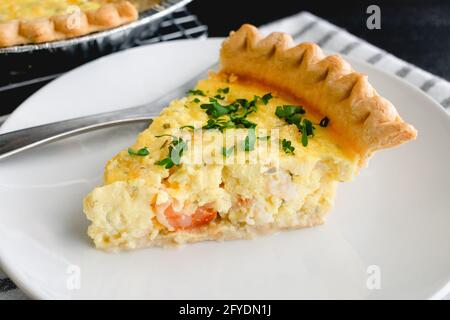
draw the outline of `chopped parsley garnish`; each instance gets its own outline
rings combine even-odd
[[[312,122],[301,115],[305,115],[305,111],[302,106],[286,105],[283,106],[278,106],[275,113],[279,118],[285,120],[289,124],[294,124],[298,128],[302,135],[301,138],[302,145],[306,147],[308,144],[308,136],[314,136],[314,127]]]
[[[165,158],[154,163],[157,165],[165,166],[166,170],[171,168],[175,165],[180,165],[180,161],[183,154],[187,149],[187,144],[181,137],[177,138],[178,137],[173,137],[173,139],[168,149],[169,149],[168,156]]]
[[[227,114],[229,114],[237,111],[238,109],[238,105],[234,103],[227,106],[222,105],[214,98],[210,98],[210,103],[201,105],[201,109],[207,110],[206,111],[207,115],[208,115],[213,118],[218,118]]]
[[[189,96],[190,95],[193,95],[206,96],[204,92],[202,90],[196,89],[192,89],[188,91]]]
[[[228,88],[230,87],[225,87],[227,88],[219,88],[217,91],[218,94],[228,94],[230,89]]]
[[[262,97],[256,96],[250,101],[246,99],[237,99],[236,102],[240,104],[247,112],[247,114],[258,111],[257,110],[257,105],[258,101],[261,101],[266,105],[270,99],[274,98],[273,97],[271,93],[267,93]]]
[[[131,148],[128,148],[128,153],[129,155],[142,156],[146,156],[150,154],[149,149],[148,151],[147,146],[136,151]]]
[[[168,169],[172,168],[175,164],[171,158],[172,157],[167,157],[167,158],[160,160],[154,163],[157,165],[163,166],[167,169]]]
[[[222,155],[225,157],[227,157],[231,155],[234,149],[234,146],[227,148],[226,147],[222,147]]]
[[[195,103],[199,103],[200,101],[200,99],[196,98],[192,101]]]
[[[245,151],[250,151],[254,150],[256,139],[256,134],[254,129],[250,129],[248,132],[248,134],[244,141],[244,145],[243,146]]]
[[[279,118],[283,119],[290,124],[297,124],[300,120],[301,122],[301,115],[305,114],[305,110],[301,106],[289,105],[285,105],[281,106],[278,106],[275,113]]]
[[[302,126],[300,130],[302,134],[301,141],[303,146],[306,147],[308,144],[308,136],[314,136],[314,129],[315,129],[311,121],[307,119],[303,119],[303,121]]]
[[[243,128],[252,129],[258,126],[254,122],[247,120],[246,117],[250,114],[257,111],[257,105],[260,100],[265,104],[267,104],[269,100],[273,98],[272,93],[266,93],[263,97],[255,96],[252,100],[242,99],[237,99],[236,101],[226,105],[221,104],[218,100],[223,100],[226,98],[220,94],[229,94],[229,88],[218,88],[216,97],[209,97],[209,103],[200,105],[201,109],[204,109],[209,117],[208,123],[202,129],[218,129],[223,132],[223,130],[230,128]],[[225,115],[230,118],[226,120]]]
[[[202,129],[210,130],[213,129],[217,129],[221,131],[222,132],[226,129],[231,128],[235,128],[235,124],[230,120],[227,120],[223,118],[218,118],[220,119],[209,119],[206,125],[203,126]]]
[[[245,116],[239,116],[231,115],[230,117],[230,121],[233,123],[235,128],[254,128],[256,127],[256,123],[250,121],[245,118]]]
[[[291,144],[291,141],[284,139],[282,141],[282,147],[283,151],[287,154],[294,154],[295,146],[294,148]]]
[[[305,114],[305,110],[300,106],[289,105],[286,105],[282,106],[278,106],[275,113],[279,118],[284,120],[289,124],[295,124],[300,131],[302,127],[301,121],[302,123],[302,115]]]
[[[307,135],[310,136],[314,136],[314,127],[311,121],[307,119],[304,119],[303,122],[304,127]]]
[[[237,99],[236,101],[242,108],[247,110],[251,108],[249,107],[254,107],[256,104],[256,100],[254,99],[250,102],[246,99]]]
[[[323,119],[322,118],[319,124],[320,126],[325,128],[326,127],[327,127],[330,121],[330,119],[329,118],[325,116]]]
[[[248,115],[252,113],[257,111],[257,102],[258,98],[256,95],[253,100],[250,101],[246,99],[237,99],[236,102],[237,103],[242,107],[242,116],[246,117]]]
[[[301,141],[303,146],[306,147],[308,144],[308,137],[303,131],[302,134]]]

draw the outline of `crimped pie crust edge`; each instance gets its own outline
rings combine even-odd
[[[133,4],[127,1],[123,1],[118,3],[106,4],[96,10],[62,15],[55,15],[49,18],[42,18],[26,21],[14,20],[3,23],[0,23],[0,47],[7,47],[35,43],[40,43],[66,39],[86,35],[91,33],[109,29],[134,21],[138,19],[138,11]]]

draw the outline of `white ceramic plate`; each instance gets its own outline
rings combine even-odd
[[[351,61],[356,69],[367,73],[379,92],[394,102],[404,118],[419,130],[418,140],[395,149],[380,152],[355,181],[340,186],[335,207],[324,226],[263,237],[251,241],[213,242],[190,245],[180,249],[148,249],[118,254],[110,254],[95,250],[85,233],[88,223],[82,212],[82,198],[100,181],[105,162],[119,150],[131,144],[140,128],[132,126],[104,130],[52,144],[0,162],[0,252],[1,266],[26,294],[36,298],[257,298],[441,298],[450,288],[450,121],[448,115],[435,103],[418,90],[366,64]],[[4,132],[44,123],[143,103],[179,85],[201,70],[214,62],[217,57],[220,40],[171,42],[130,50],[101,59],[73,71],[46,86],[17,109],[2,128]],[[381,287],[377,290],[377,275]]]

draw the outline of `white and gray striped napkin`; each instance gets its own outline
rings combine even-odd
[[[281,31],[291,34],[297,42],[309,41],[318,43],[323,49],[338,52],[372,64],[379,68],[398,76],[417,87],[440,103],[450,113],[450,83],[445,80],[427,72],[399,59],[388,53],[354,36],[330,23],[307,12],[302,12],[298,14],[260,27],[264,33],[269,33],[273,31]],[[0,299],[24,299],[27,297],[14,285],[15,284],[0,271]],[[446,299],[450,299],[449,295]]]

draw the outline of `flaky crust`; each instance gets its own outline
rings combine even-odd
[[[314,43],[304,43],[294,46],[293,39],[285,33],[273,33],[264,38],[254,26],[245,24],[237,32],[231,32],[230,36],[224,41],[221,51],[221,73],[230,74],[258,81],[294,96],[311,108],[330,119],[330,125],[346,139],[362,156],[363,160],[379,149],[392,147],[416,138],[417,132],[415,128],[401,119],[392,103],[380,96],[369,83],[366,75],[355,72],[347,62],[338,55],[325,56],[321,49]]]
[[[0,23],[0,47],[6,47],[34,43],[40,43],[77,37],[95,32],[112,28],[137,20],[138,16],[138,10],[129,1],[125,1],[117,3],[105,5],[96,10],[75,13],[63,15],[56,15],[49,18],[36,19],[28,21],[21,21],[15,20],[4,23]]]

